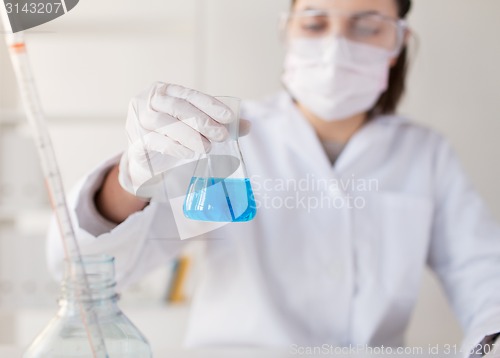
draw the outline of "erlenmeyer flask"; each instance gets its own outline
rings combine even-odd
[[[189,219],[214,222],[244,222],[252,220],[256,214],[256,205],[250,181],[247,175],[245,166],[238,142],[239,134],[239,117],[240,99],[232,97],[215,97],[232,110],[234,117],[230,124],[225,125],[229,132],[229,136],[224,142],[212,143],[211,148],[208,154],[201,155],[197,162],[195,170],[189,185],[183,207],[184,215]]]

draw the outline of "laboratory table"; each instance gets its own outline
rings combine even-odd
[[[323,357],[327,356],[338,357],[368,358],[387,357],[406,357],[437,358],[438,356],[429,354],[417,355],[398,355],[394,354],[380,355],[353,354],[349,355],[324,355],[326,354],[318,355],[294,354],[289,352],[266,350],[244,349],[238,349],[201,350],[178,350],[174,349],[170,350],[160,350],[154,353],[154,358],[278,358],[301,357]],[[23,350],[17,347],[11,346],[0,346],[0,358],[21,358]],[[455,355],[446,355],[446,357],[458,358],[461,356]]]

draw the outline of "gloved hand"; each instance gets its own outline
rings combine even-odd
[[[126,123],[126,131],[128,138],[128,147],[121,159],[119,169],[119,183],[127,191],[135,195],[140,187],[153,176],[166,171],[174,167],[184,160],[196,158],[200,154],[207,153],[210,149],[211,142],[225,141],[229,134],[224,124],[229,123],[232,119],[232,113],[230,109],[215,98],[197,91],[177,85],[156,82],[146,91],[131,100]],[[240,135],[248,134],[249,126],[248,121],[241,121],[240,126]]]

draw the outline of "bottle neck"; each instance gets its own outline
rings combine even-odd
[[[81,309],[81,305],[90,306],[94,309],[101,309],[113,312],[118,309],[116,303],[118,300],[118,296],[115,291],[116,282],[114,278],[114,264],[113,259],[106,256],[82,256],[82,262],[70,264],[66,262],[65,271],[65,276],[61,286],[61,294],[59,304],[62,308],[72,311]]]

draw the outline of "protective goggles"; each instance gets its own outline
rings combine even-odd
[[[320,10],[309,10],[287,13],[282,16],[282,31],[286,40],[301,39],[319,39],[334,36],[343,37],[352,42],[369,45],[385,50],[395,55],[399,54],[405,41],[405,37],[408,30],[408,26],[405,20],[388,17],[374,11],[354,13],[347,13],[334,10]]]

